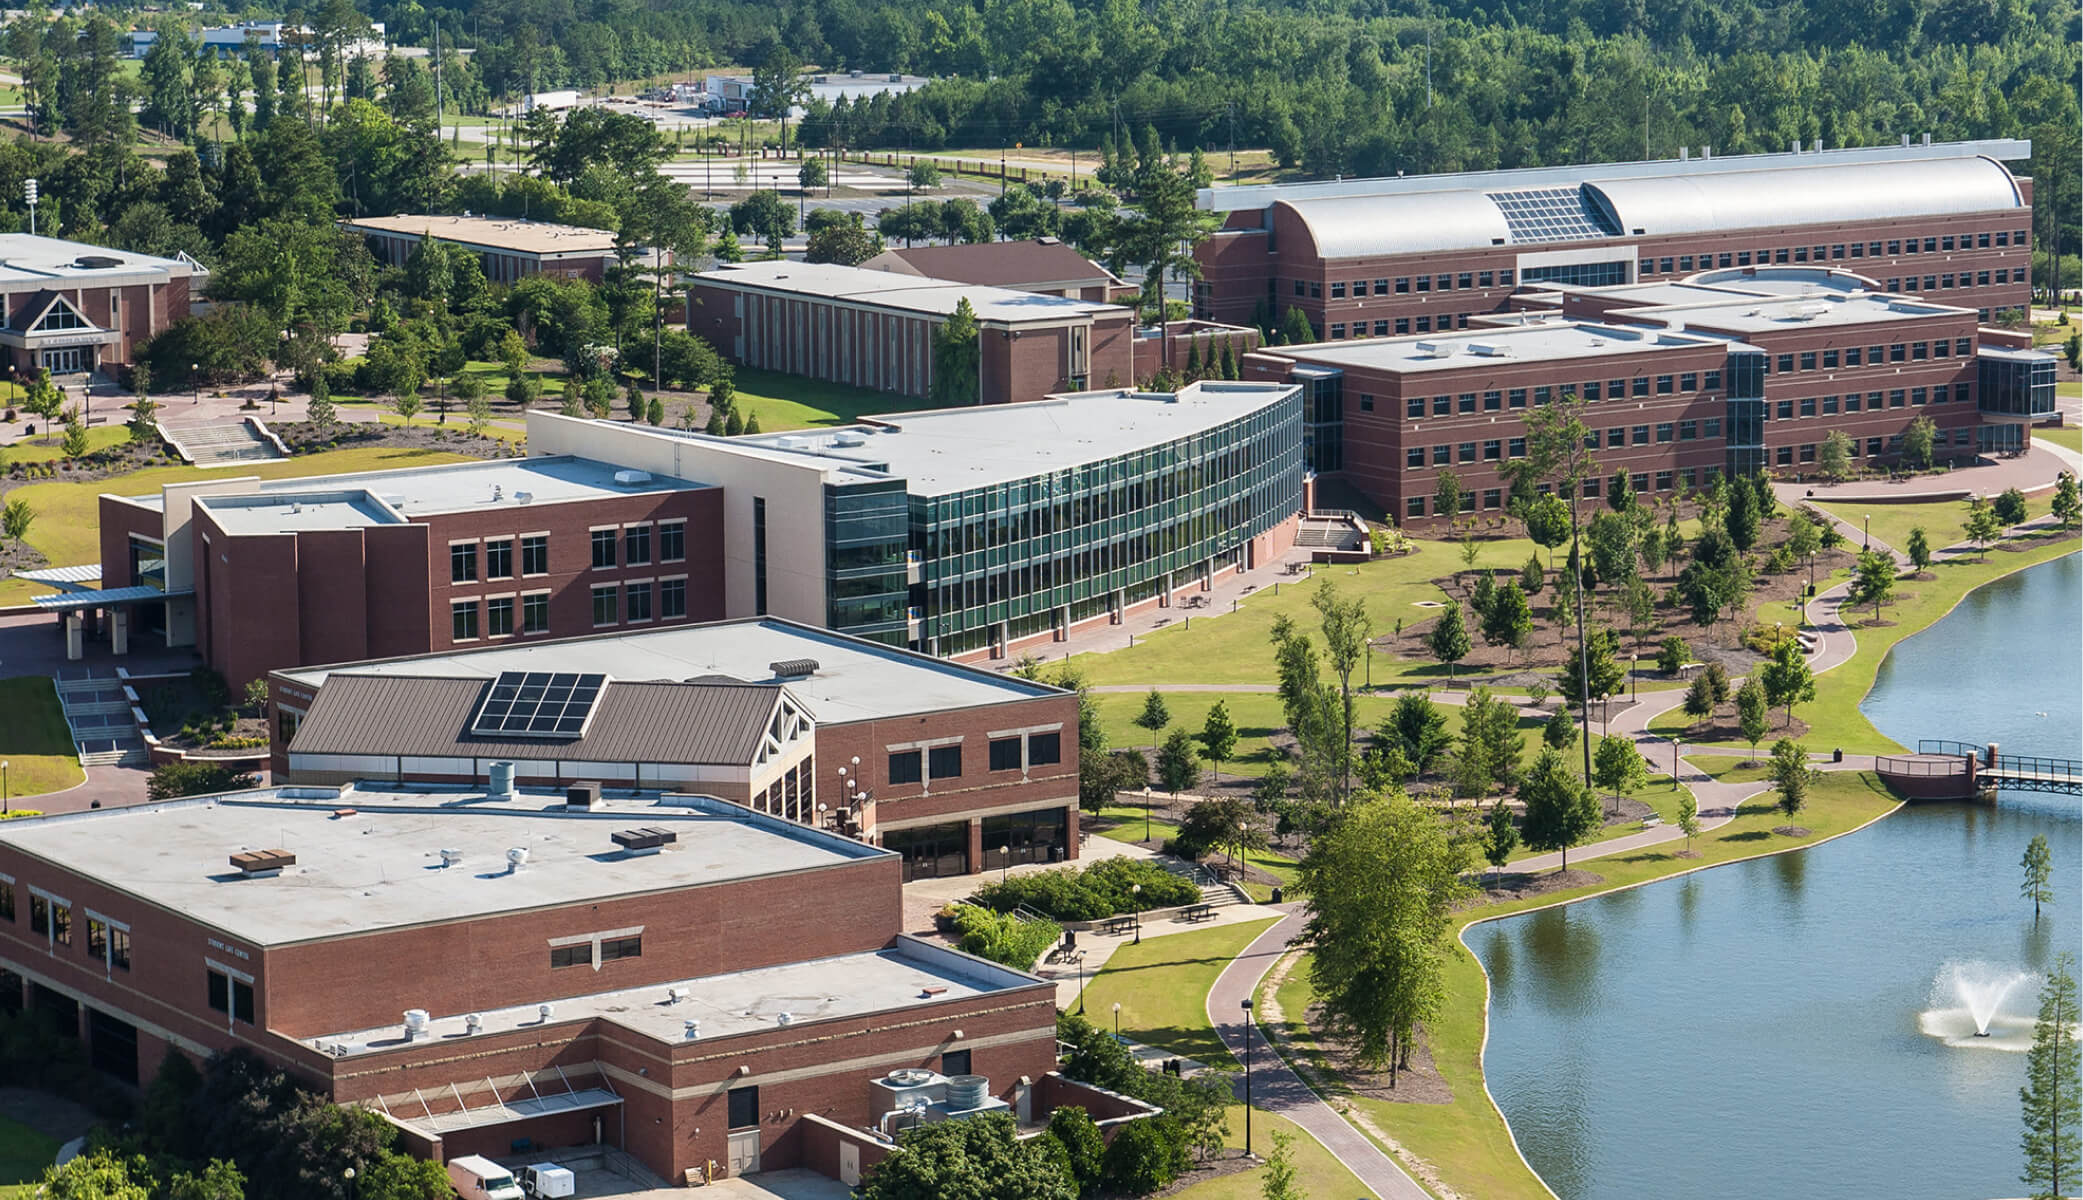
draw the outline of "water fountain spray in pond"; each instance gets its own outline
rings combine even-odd
[[[1978,961],[1955,961],[1944,964],[1935,976],[1930,995],[1931,1007],[1919,1015],[1920,1030],[1953,1046],[1976,1045],[2009,1050],[2024,1050],[2030,1043],[2034,973]]]

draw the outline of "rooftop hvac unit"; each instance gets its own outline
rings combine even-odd
[[[460,849],[445,848],[438,851],[439,857],[444,868],[448,868],[456,866],[464,860],[464,853]]]
[[[534,497],[532,492],[528,491],[516,491],[514,497],[517,502],[522,505],[526,505],[531,504]]]
[[[404,1011],[403,1022],[407,1041],[413,1040],[426,1031],[429,1023],[429,1013],[423,1009],[412,1009]]]
[[[505,856],[510,871],[518,871],[527,861],[530,851],[525,847],[515,847],[507,850]]]
[[[836,448],[851,448],[865,445],[866,437],[856,432],[843,432],[832,436],[830,444]]]
[[[230,865],[246,878],[267,878],[279,875],[282,870],[295,864],[297,860],[294,853],[280,849],[269,849],[237,853],[229,856]]]
[[[1471,342],[1467,344],[1467,349],[1471,355],[1490,357],[1502,357],[1508,354],[1507,348],[1502,344],[1487,342]]]
[[[1453,356],[1456,347],[1452,343],[1426,340],[1422,340],[1415,343],[1415,347],[1418,352],[1436,358],[1445,358]]]
[[[598,807],[601,802],[602,784],[597,781],[583,781],[567,786],[565,796],[565,806],[567,810],[590,811]]]
[[[650,472],[634,469],[619,469],[614,474],[614,480],[618,485],[629,486],[637,486],[647,484],[653,480]]]
[[[688,999],[690,995],[690,989],[683,987],[673,987],[668,989],[668,1004],[678,1004]]]
[[[555,1005],[548,1003],[542,1003],[537,1006],[538,1017],[540,1021],[545,1022],[552,1018],[555,1012]]]
[[[678,834],[669,830],[653,827],[615,831],[611,835],[611,841],[629,855],[657,854],[666,846],[676,842]]]
[[[778,660],[768,664],[769,670],[778,678],[791,678],[806,677],[816,674],[820,665],[817,660],[805,658]]]

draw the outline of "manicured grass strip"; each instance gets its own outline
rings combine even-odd
[[[1272,1134],[1278,1130],[1292,1136],[1292,1160],[1297,1171],[1296,1184],[1303,1194],[1323,1200],[1340,1200],[1367,1195],[1364,1184],[1305,1131],[1288,1119],[1254,1107],[1252,1118],[1252,1148],[1262,1159],[1273,1147]],[[1190,1186],[1172,1194],[1175,1200],[1260,1200],[1264,1168],[1260,1166]],[[1238,1104],[1228,1110],[1227,1146],[1240,1149],[1244,1144],[1244,1107]]]
[[[762,432],[851,424],[866,415],[914,411],[933,407],[914,397],[740,366],[733,371],[737,410],[748,418],[757,414]]]
[[[251,476],[270,479],[427,466],[472,461],[471,456],[432,450],[379,447],[343,449],[289,459],[210,470],[188,466],[153,467],[90,483],[56,481],[25,486],[11,491],[7,498],[25,500],[37,515],[26,540],[57,566],[99,561],[98,498],[104,492],[123,496],[156,495],[165,484]],[[19,580],[0,581],[0,604],[24,604],[30,595],[46,590]]]
[[[2032,436],[2083,454],[2083,427],[2065,426],[2035,429]],[[2079,393],[2075,389],[2077,385],[2064,385],[2071,389],[2067,394],[2073,397]]]
[[[33,1196],[36,1184],[53,1161],[60,1146],[59,1141],[26,1126],[0,1118],[0,1198]]]
[[[1483,1089],[1480,1060],[1487,991],[1477,959],[1456,941],[1446,968],[1447,1004],[1442,1016],[1427,1027],[1427,1044],[1441,1073],[1453,1088],[1454,1099],[1445,1105],[1405,1104],[1353,1097],[1350,1102],[1395,1140],[1434,1166],[1446,1183],[1460,1194],[1495,1200],[1549,1200],[1549,1193],[1517,1156],[1504,1121]],[[1823,777],[1807,807],[1793,820],[1813,831],[1799,841],[1774,835],[1771,829],[1788,821],[1765,795],[1744,803],[1734,821],[1697,839],[1698,859],[1677,858],[1682,840],[1587,862],[1584,867],[1604,877],[1600,885],[1470,910],[1459,917],[1461,925],[1662,878],[1697,868],[1813,844],[1853,829],[1892,810],[1896,802],[1872,776],[1837,773]],[[1307,960],[1295,965],[1295,974],[1306,974]],[[1289,1004],[1289,990],[1282,988],[1282,1005]]]
[[[63,445],[64,429],[62,424],[55,426],[56,432],[48,437],[43,434],[39,423],[39,434],[35,437],[0,448],[0,468],[17,462],[27,464],[59,463],[65,460]],[[129,442],[128,426],[119,421],[111,425],[98,425],[88,428],[89,453],[112,448]]]
[[[51,679],[41,676],[20,676],[0,680],[0,741],[0,760],[7,761],[7,790],[10,801],[63,789],[79,784],[85,777],[76,757],[75,748]]]
[[[1124,1036],[1209,1065],[1230,1066],[1234,1061],[1208,1024],[1205,1008],[1206,996],[1223,969],[1275,920],[1270,919],[1153,936],[1147,926],[1142,943],[1121,945],[1089,983],[1084,996],[1085,1016],[1097,1026],[1110,1031],[1114,1028],[1113,1003],[1121,1003],[1119,1031]]]
[[[2049,537],[2018,553],[1992,549],[1987,562],[1956,558],[1933,565],[1934,580],[1903,580],[1896,585],[1897,595],[1912,598],[1884,607],[1884,616],[1892,626],[1855,629],[1859,649],[1853,659],[1817,677],[1817,700],[1796,706],[1795,716],[1810,724],[1810,732],[1802,739],[1811,751],[1822,752],[1840,748],[1850,753],[1894,753],[1904,749],[1872,726],[1858,707],[1870,690],[1885,653],[1902,639],[1926,628],[1948,612],[1973,588],[2025,568],[2078,551],[2076,539]],[[1650,732],[1659,736],[1687,736],[1691,725],[1680,709],[1670,710],[1651,723]],[[1766,743],[1776,737],[1783,710],[1773,709]],[[1747,752],[1748,747],[1740,742],[1712,743]],[[1849,615],[1858,620],[1870,616],[1870,608]]]
[[[1099,811],[1096,832],[1121,841],[1141,842],[1147,835],[1159,845],[1177,835],[1177,826],[1169,822],[1152,818],[1146,821],[1147,812],[1139,805],[1124,804],[1108,807]],[[1270,848],[1263,850],[1248,850],[1243,858],[1248,864],[1279,877],[1285,886],[1292,887],[1296,871],[1296,860],[1288,855]],[[1246,882],[1245,886],[1256,901],[1270,901],[1270,885]]]

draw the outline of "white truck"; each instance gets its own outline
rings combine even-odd
[[[522,1166],[517,1172],[522,1189],[528,1197],[544,1200],[561,1200],[575,1195],[576,1181],[573,1171],[556,1164],[544,1162]]]
[[[472,1155],[455,1158],[446,1163],[450,1181],[462,1200],[524,1200],[522,1190],[511,1172],[486,1158]]]

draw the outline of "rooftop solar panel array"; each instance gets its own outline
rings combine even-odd
[[[575,738],[582,735],[608,678],[605,674],[591,674],[506,671],[495,678],[471,728],[474,735],[506,737],[517,736]]]
[[[1503,213],[1514,243],[1592,240],[1617,236],[1617,230],[1609,228],[1587,201],[1580,186],[1492,192],[1487,194]]]

